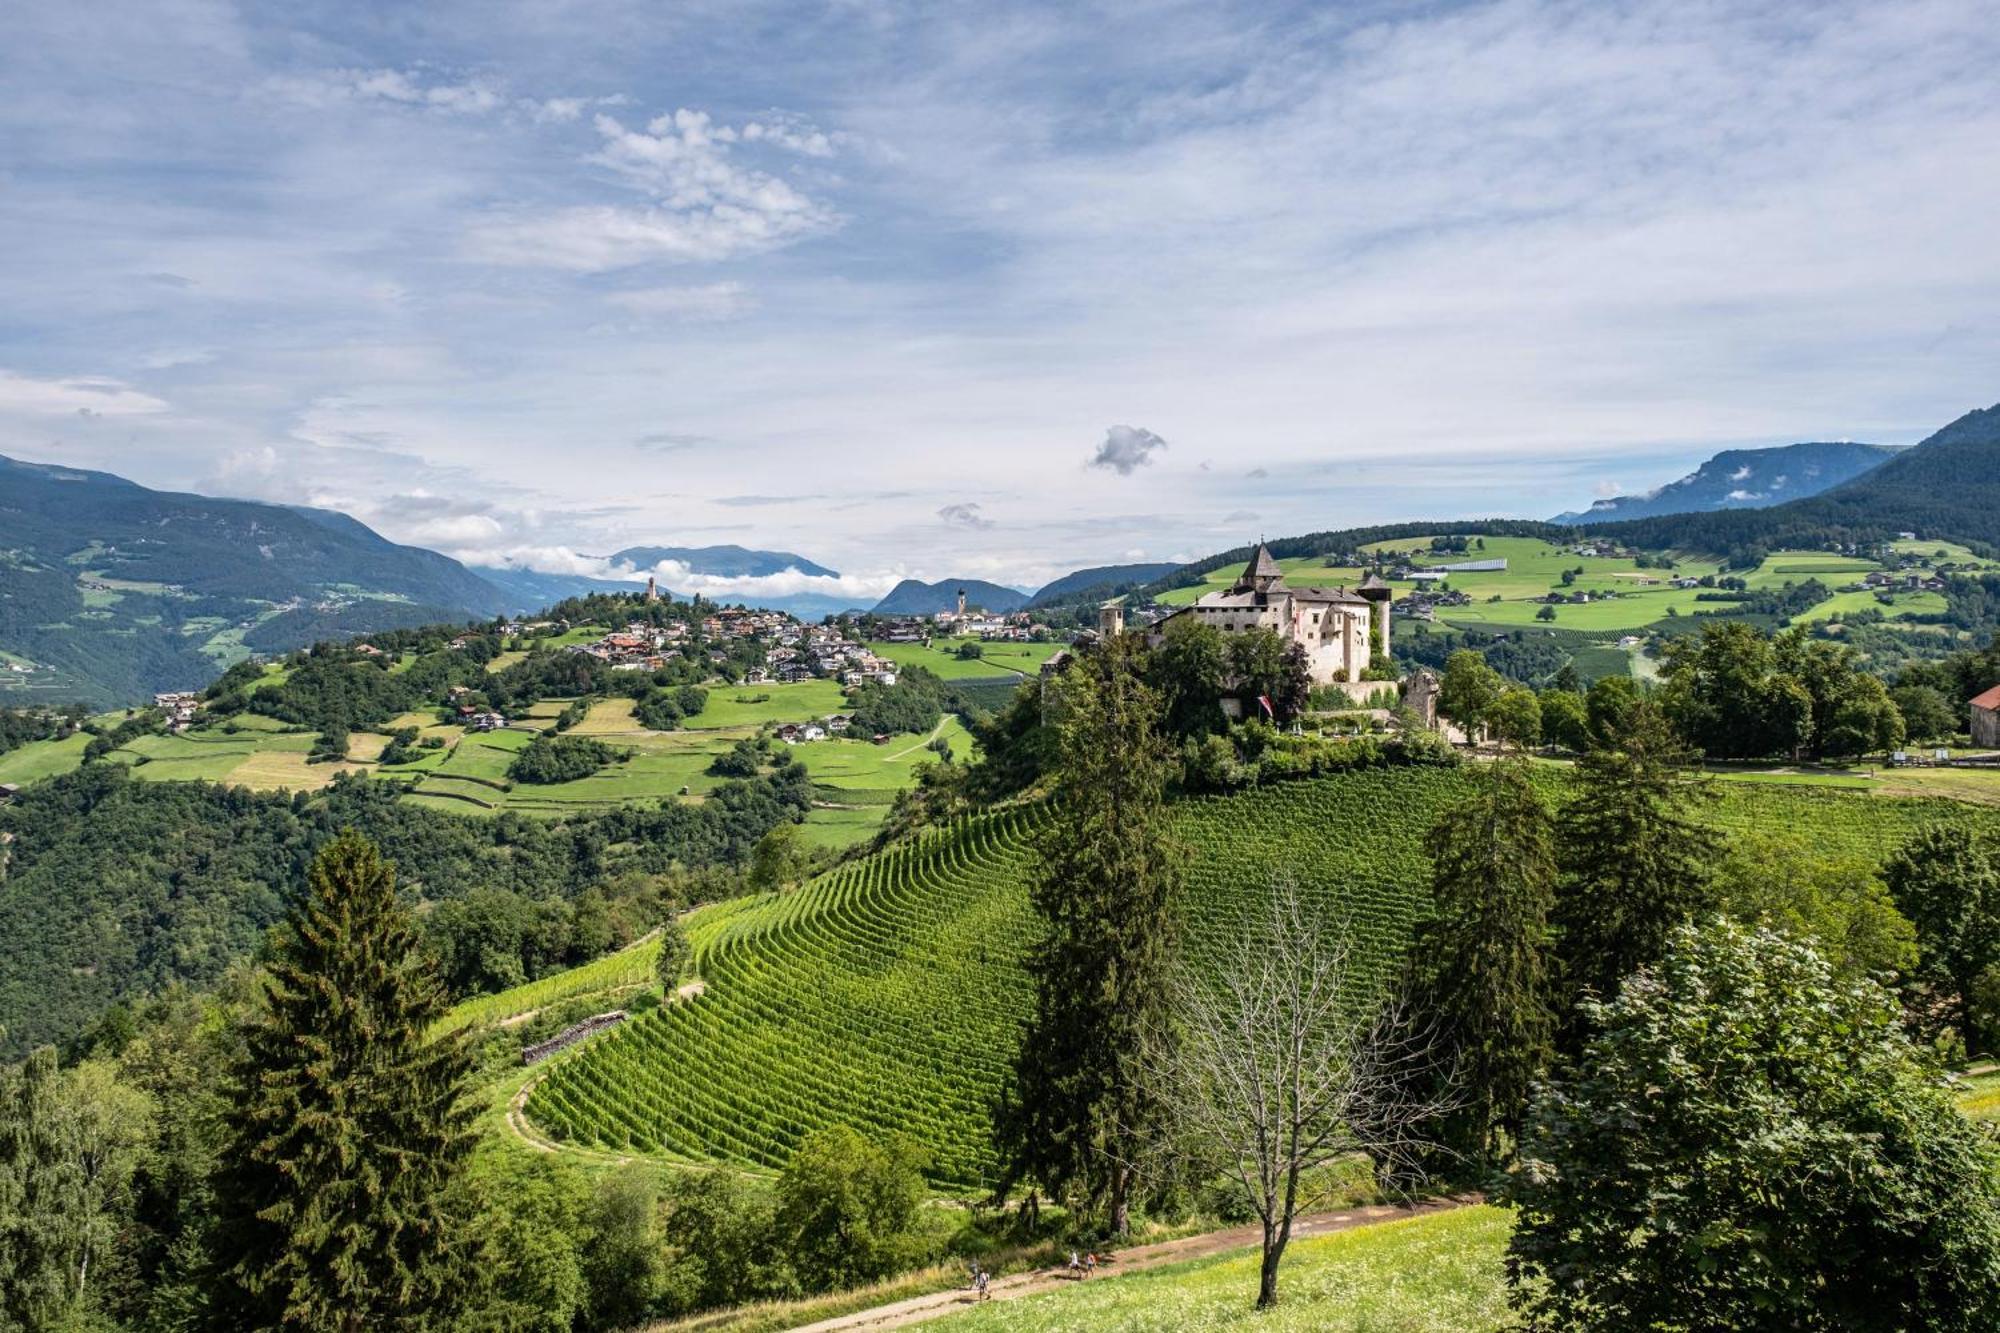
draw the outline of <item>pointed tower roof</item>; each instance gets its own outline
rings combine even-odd
[[[1371,570],[1357,586],[1357,591],[1363,596],[1373,600],[1386,598],[1392,595],[1393,589],[1380,577],[1379,573]]]
[[[1271,555],[1266,545],[1260,542],[1251,560],[1244,570],[1241,581],[1248,584],[1260,579],[1278,580],[1282,578],[1283,571]]]

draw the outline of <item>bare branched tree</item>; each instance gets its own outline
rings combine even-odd
[[[1428,1029],[1414,1022],[1399,995],[1384,996],[1354,965],[1354,939],[1345,919],[1320,912],[1303,899],[1295,882],[1284,878],[1277,885],[1264,926],[1247,930],[1225,953],[1218,972],[1183,965],[1172,979],[1171,1027],[1156,1029],[1148,1042],[1144,1063],[1168,1117],[1160,1151],[1193,1165],[1220,1168],[1262,1222],[1262,1264],[1257,1306],[1276,1304],[1278,1268],[1297,1216],[1324,1200],[1333,1163],[1366,1155],[1383,1178],[1406,1186],[1421,1181],[1434,1148],[1423,1127],[1451,1110],[1453,1093],[1439,1043]]]

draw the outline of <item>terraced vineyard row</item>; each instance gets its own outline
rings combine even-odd
[[[969,1187],[991,1177],[990,1112],[1032,997],[1018,960],[1034,926],[1025,900],[1032,813],[1018,810],[980,817],[841,869],[793,894],[723,903],[695,914],[690,929],[706,994],[657,1011],[558,1059],[526,1105],[529,1117],[554,1138],[681,1159],[776,1170],[807,1132],[836,1122],[874,1134],[904,1130],[931,1149],[934,1182]],[[1441,810],[1464,792],[1465,775],[1457,770],[1387,768],[1185,803],[1175,808],[1177,834],[1192,849],[1186,905],[1187,947],[1196,958],[1212,957],[1232,935],[1248,928],[1280,875],[1334,908],[1364,942],[1357,954],[1376,976],[1394,965],[1428,896],[1422,838]],[[1826,850],[1880,857],[1926,818],[2000,820],[2000,814],[1943,802],[1886,800],[1822,789],[1722,784],[1714,816],[1725,830],[1756,828],[1804,836]],[[1554,796],[1566,777],[1552,768],[1542,776]]]
[[[1029,814],[1017,811],[967,821],[890,853],[850,865],[791,895],[766,897],[697,915],[690,933],[706,995],[644,1016],[559,1064],[530,1100],[529,1116],[554,1136],[760,1168],[781,1167],[802,1135],[839,1117],[875,1133],[903,1130],[932,1148],[935,1180],[968,1184],[985,1174],[988,1103],[1012,1050],[1010,1033],[1029,996],[1017,958],[1029,924],[1022,893]]]
[[[572,997],[646,985],[653,981],[659,947],[658,937],[653,934],[623,949],[579,966],[495,994],[479,996],[456,1004],[444,1021],[453,1026],[471,1026],[496,1023],[531,1012]]]

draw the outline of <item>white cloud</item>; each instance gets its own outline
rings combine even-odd
[[[1741,466],[1732,472],[1729,479],[1732,481],[1741,481],[1749,477],[1753,470],[1751,466],[1746,464]]]
[[[607,295],[606,301],[636,314],[694,320],[718,320],[732,318],[752,308],[754,304],[742,284],[731,281],[699,285],[660,287],[621,291]]]
[[[169,403],[113,379],[97,377],[39,379],[0,369],[0,411],[40,416],[77,415],[89,417],[122,417],[145,416],[169,411]]]
[[[1128,477],[1138,468],[1151,462],[1154,453],[1167,447],[1166,441],[1151,430],[1125,425],[1112,425],[1089,462],[1088,466],[1109,469]]]
[[[430,109],[450,114],[475,115],[492,112],[506,105],[508,99],[488,81],[478,79],[456,82],[432,78],[422,69],[349,69],[329,70],[313,74],[281,76],[267,81],[265,88],[277,96],[308,107],[323,108],[343,102],[358,103],[375,102]]]
[[[582,272],[606,271],[651,261],[711,262],[775,249],[838,225],[837,214],[778,176],[737,162],[733,150],[746,136],[736,128],[716,125],[706,113],[685,108],[653,119],[642,129],[629,129],[614,116],[599,113],[593,123],[602,143],[585,161],[609,169],[622,183],[651,197],[649,206],[576,206],[535,214],[495,216],[472,227],[469,247],[474,256],[492,263],[552,267]],[[774,132],[761,128],[753,142],[768,141]]]
[[[1625,493],[1621,484],[1613,480],[1606,479],[1595,483],[1592,487],[1592,493],[1594,497],[1602,499],[1615,498]]]

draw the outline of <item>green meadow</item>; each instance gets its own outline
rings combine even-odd
[[[921,666],[943,679],[952,681],[1023,676],[1034,672],[1065,645],[1056,643],[986,642],[968,638],[935,639],[931,645],[904,643],[872,642],[867,645],[873,652],[902,666]],[[959,646],[976,642],[982,651],[979,658],[958,657]]]
[[[942,1320],[940,1328],[971,1333],[986,1329],[1033,1333],[1088,1329],[1103,1333],[1186,1333],[1243,1329],[1267,1333],[1472,1333],[1518,1327],[1508,1305],[1503,1262],[1512,1216],[1502,1208],[1480,1205],[1297,1240],[1288,1247],[1281,1270],[1279,1306],[1270,1311],[1254,1310],[1260,1256],[1255,1247],[1118,1276],[1113,1265],[1097,1280],[1066,1282],[1045,1293],[981,1305]]]

